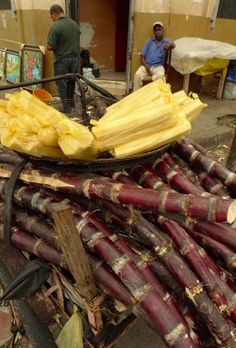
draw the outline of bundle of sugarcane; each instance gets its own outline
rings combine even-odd
[[[127,96],[115,104],[107,108],[105,115],[98,121],[92,122],[94,125],[92,131],[96,139],[98,146],[101,151],[109,150],[113,156],[119,158],[131,156],[149,151],[176,140],[191,131],[191,126],[190,122],[199,114],[206,105],[202,103],[196,95],[192,97],[188,96],[182,91],[172,94],[170,89],[170,85],[160,79]]]
[[[159,333],[168,347],[176,347],[232,347],[236,347],[236,307],[234,278],[235,268],[236,232],[233,226],[236,218],[236,207],[231,195],[234,191],[235,174],[229,171],[207,155],[201,146],[186,138],[175,143],[170,151],[151,163],[131,169],[127,172],[102,171],[99,173],[87,175],[57,173],[26,166],[19,175],[19,180],[14,192],[14,223],[12,228],[11,241],[17,247],[29,253],[34,253],[49,262],[64,268],[68,267],[55,233],[53,222],[53,213],[56,206],[62,202],[73,212],[77,228],[89,257],[94,278],[99,288],[111,298],[120,302],[155,331]],[[8,152],[0,154],[0,197],[4,199],[6,182],[18,161],[18,155]],[[0,206],[0,221],[3,221],[4,200]],[[95,262],[90,255],[96,256],[101,261]],[[1,226],[0,238],[3,238],[3,230]],[[208,179],[203,181],[203,171]],[[191,169],[186,161],[190,161]],[[196,165],[198,170],[194,171]]]

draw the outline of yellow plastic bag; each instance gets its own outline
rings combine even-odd
[[[199,75],[203,76],[215,73],[216,72],[223,69],[228,66],[229,62],[229,60],[227,59],[215,58],[211,58],[200,68],[193,72]]]

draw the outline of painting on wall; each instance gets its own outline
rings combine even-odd
[[[0,79],[4,79],[5,75],[5,63],[6,49],[0,48]]]
[[[41,80],[43,76],[43,61],[44,55],[40,48],[38,47],[29,46],[25,46],[22,50],[22,82],[32,82],[36,80]],[[30,86],[28,87],[32,89],[42,88],[42,84],[39,84]]]
[[[6,80],[9,82],[15,83],[19,83],[21,80],[21,58],[20,53],[8,50],[7,49],[5,57],[6,71]]]

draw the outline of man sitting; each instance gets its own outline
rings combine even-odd
[[[158,21],[153,24],[153,30],[154,36],[146,41],[142,50],[140,54],[140,59],[141,65],[136,72],[134,78],[133,91],[134,91],[142,87],[143,83],[143,79],[150,75],[152,76],[152,80],[154,81],[160,78],[165,77],[165,71],[164,66],[168,49],[176,47],[173,41],[164,37],[164,28],[163,23]]]

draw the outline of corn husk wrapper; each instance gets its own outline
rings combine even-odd
[[[97,156],[99,151],[96,143],[92,134],[88,128],[74,121],[66,119],[58,123],[56,130],[58,135],[58,143],[64,154],[68,157],[72,159],[95,159]]]
[[[56,341],[58,348],[82,348],[84,347],[83,342],[83,329],[82,320],[78,312],[75,312],[64,326],[61,331]]]
[[[10,117],[10,116],[7,112],[0,109],[0,140],[1,142],[1,137],[3,132],[6,130],[6,126],[8,121]]]
[[[191,132],[191,125],[183,113],[176,114],[177,122],[174,126],[166,129],[155,134],[152,134],[142,138],[139,138],[126,144],[121,145],[114,148],[111,152],[112,155],[117,158],[124,158],[136,155],[150,151],[170,143]]]
[[[150,109],[142,108],[123,118],[112,121],[93,127],[92,131],[97,141],[100,150],[103,151],[111,149],[119,145],[130,142],[136,139],[155,133],[172,126],[177,122],[172,109],[171,105],[165,104],[158,105],[155,101],[150,104]]]
[[[116,103],[107,108],[107,110],[105,114],[99,121],[91,122],[91,124],[96,125],[100,125],[108,121],[114,120],[126,116],[133,111],[146,105],[147,105],[161,96],[166,95],[171,95],[170,89],[170,85],[166,84],[162,79],[160,79],[153,82],[130,94],[122,99]]]
[[[27,123],[27,117],[25,117],[20,120],[16,118],[12,118],[9,120],[5,130],[1,136],[1,143],[5,146],[13,150],[23,153],[39,157],[45,156],[48,157],[61,158],[65,157],[60,148],[58,147],[56,148],[43,145],[38,139],[37,134],[33,128],[33,124],[30,128],[24,127],[26,125],[21,121],[24,119]]]

